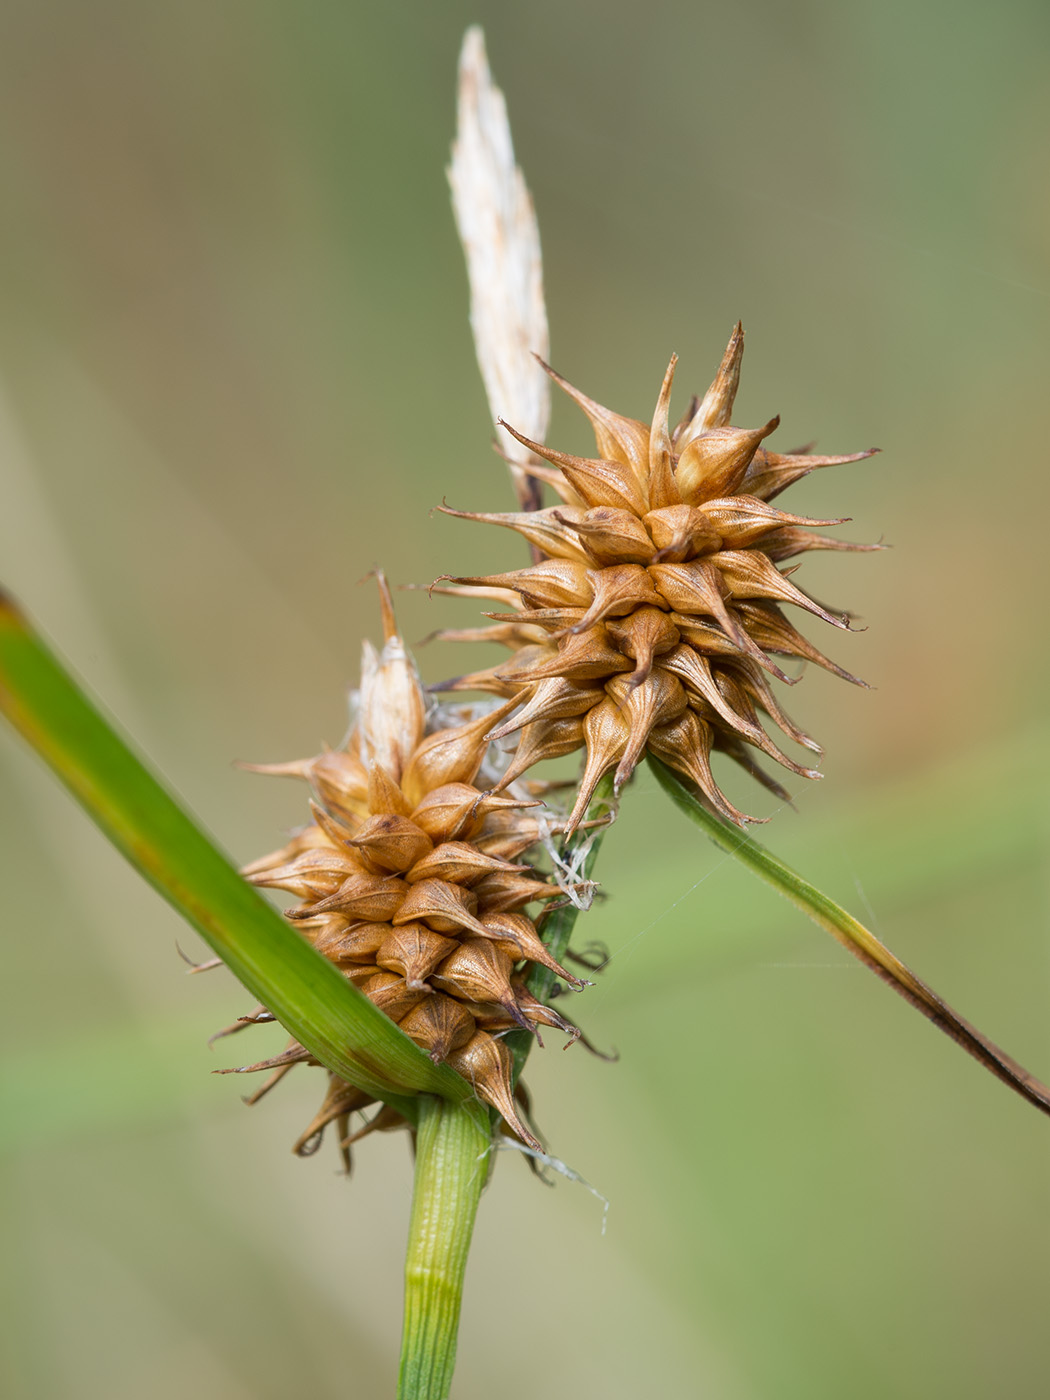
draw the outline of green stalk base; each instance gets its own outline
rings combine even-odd
[[[458,1105],[430,1096],[420,1097],[414,1192],[405,1267],[405,1310],[397,1400],[447,1400],[453,1374],[464,1276],[478,1203],[488,1175],[491,1138],[487,1112],[474,1102]]]

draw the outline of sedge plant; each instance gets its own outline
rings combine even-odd
[[[510,528],[531,551],[496,575],[449,571],[433,591],[495,603],[484,626],[443,630],[446,640],[500,642],[511,653],[502,663],[427,687],[401,637],[386,580],[377,574],[382,646],[366,645],[350,731],[340,745],[308,759],[253,767],[305,784],[304,823],[281,848],[238,871],[145,766],[8,598],[0,606],[0,708],[118,848],[196,930],[237,978],[256,1003],[221,1034],[276,1020],[290,1036],[284,1051],[236,1069],[264,1076],[249,1102],[258,1102],[297,1066],[313,1066],[321,1104],[293,1146],[309,1157],[331,1129],[347,1172],[354,1144],[377,1130],[410,1133],[416,1161],[405,1272],[404,1330],[397,1393],[406,1400],[444,1400],[451,1387],[463,1284],[476,1212],[502,1133],[538,1163],[551,1163],[522,1078],[530,1050],[548,1033],[589,1044],[575,1015],[597,970],[593,958],[572,947],[577,917],[589,906],[602,839],[644,758],[662,790],[703,835],[790,900],[995,1075],[1046,1113],[1050,1091],[951,1009],[852,916],[748,835],[749,818],[725,797],[711,758],[736,762],[784,800],[788,791],[759,764],[760,754],[807,781],[820,746],[785,713],[772,682],[794,684],[790,661],[812,662],[858,684],[794,627],[786,607],[846,629],[850,616],[813,599],[792,578],[799,558],[811,551],[877,549],[819,533],[842,519],[799,517],[772,501],[809,471],[870,457],[870,451],[831,457],[770,449],[777,418],[751,430],[731,423],[744,343],[738,324],[711,385],[671,427],[672,356],[649,422],[608,410],[551,371],[536,214],[514,155],[503,97],[491,81],[480,30],[467,33],[459,67],[459,125],[449,177],[471,284],[471,318],[482,375],[518,509],[503,514],[449,513]],[[552,380],[577,402],[595,430],[597,457],[581,458],[546,446]],[[581,775],[569,786],[536,778],[535,764],[582,751]],[[763,717],[813,757],[800,762],[770,736]],[[555,987],[579,994],[572,1016],[550,1005]],[[297,902],[280,914],[258,890],[283,890]]]

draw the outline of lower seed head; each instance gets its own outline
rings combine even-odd
[[[502,1112],[516,1133],[527,1132],[514,1109],[507,1052],[500,1042],[478,1032],[475,1010],[491,1022],[533,1030],[542,1022],[542,1004],[530,999],[528,1014],[519,1006],[522,970],[539,961],[576,986],[581,983],[551,958],[523,908],[534,899],[558,896],[560,890],[514,859],[535,843],[540,828],[527,811],[538,804],[506,779],[497,793],[474,785],[491,733],[517,704],[513,702],[421,737],[414,749],[393,751],[389,733],[384,748],[372,734],[371,749],[385,757],[364,758],[358,730],[351,734],[344,761],[336,754],[280,767],[280,773],[305,779],[314,789],[313,822],[284,848],[250,867],[253,884],[288,889],[303,902],[286,912],[305,937],[436,1062],[446,1061],[467,1077],[481,1097]],[[332,1077],[327,1101],[297,1146],[305,1152],[328,1122],[339,1121],[344,1147],[360,1135],[347,1133],[345,1117],[358,1108],[357,1092]],[[404,709],[407,685],[419,683],[409,658],[402,661],[388,634],[381,681]],[[277,1073],[310,1057],[295,1045],[280,1063],[264,1062]],[[319,767],[329,776],[330,806],[316,777]],[[374,702],[370,724],[380,722]]]

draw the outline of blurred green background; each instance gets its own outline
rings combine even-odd
[[[300,790],[237,773],[230,759],[298,757],[341,735],[361,637],[376,633],[374,592],[357,581],[376,562],[403,583],[519,563],[509,536],[428,514],[444,498],[466,509],[508,508],[467,327],[465,278],[445,191],[456,56],[464,24],[481,19],[540,215],[555,365],[603,402],[646,418],[673,348],[682,388],[705,388],[738,315],[749,335],[737,422],[784,415],[775,444],[847,451],[881,443],[879,459],[814,477],[786,498],[791,509],[852,516],[851,537],[892,541],[893,553],[807,561],[803,580],[871,625],[863,636],[809,635],[878,688],[864,693],[811,670],[789,706],[827,745],[826,782],[803,789],[762,838],[853,909],[966,1015],[1037,1072],[1050,1075],[1045,687],[1046,469],[1042,430],[1050,323],[1050,12],[1040,0],[832,0],[400,5],[269,0],[9,0],[0,17],[0,575],[209,828],[242,860],[272,847],[303,816]],[[508,1155],[483,1203],[466,1299],[456,1397],[715,1396],[728,1399],[1045,1396],[1045,1312],[1050,1273],[1049,1124],[960,1054],[804,919],[707,847],[642,774],[601,860],[611,897],[580,928],[613,949],[613,965],[572,1012],[623,1058],[614,1067],[552,1045],[529,1066],[538,1115],[555,1151],[612,1201],[604,1236],[600,1202],[567,1181],[548,1192]],[[319,1100],[319,1075],[300,1070],[252,1112],[211,1068],[266,1052],[267,1035],[206,1049],[206,1034],[249,1008],[224,972],[187,980],[174,943],[199,948],[10,734],[0,734],[5,922],[0,1113],[5,1239],[0,1264],[1,1387],[7,1396],[247,1400],[391,1393],[411,1164],[402,1138],[364,1143],[348,1184],[331,1149],[304,1163],[287,1150]],[[409,639],[476,612],[417,592],[400,604]],[[556,403],[551,441],[584,451],[589,437],[570,404]],[[420,655],[430,680],[486,659],[448,648]]]

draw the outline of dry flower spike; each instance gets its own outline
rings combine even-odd
[[[798,776],[820,777],[816,769],[796,762],[769,736],[759,717],[763,713],[792,740],[819,755],[821,748],[786,715],[770,686],[770,676],[792,684],[775,658],[794,657],[813,662],[856,684],[863,684],[816,649],[786,618],[786,604],[840,628],[850,627],[848,614],[824,606],[797,587],[784,563],[813,550],[870,551],[882,546],[841,541],[817,531],[845,521],[793,515],[770,504],[786,487],[817,468],[864,459],[876,449],[842,456],[773,453],[762,446],[780,420],[752,430],[730,425],[744,343],[738,323],[707,395],[693,398],[682,420],[671,430],[668,411],[677,357],[670,359],[651,425],[611,412],[544,367],[588,416],[600,455],[590,460],[553,450],[506,425],[524,446],[552,465],[535,470],[560,498],[561,505],[529,512],[484,514],[443,509],[450,515],[505,526],[522,535],[540,556],[531,566],[496,575],[452,578],[452,587],[507,604],[512,610],[486,614],[495,625],[469,635],[502,643],[515,652],[511,660],[448,682],[444,689],[478,689],[517,699],[524,707],[492,735],[498,739],[520,729],[520,745],[509,776],[516,777],[537,761],[585,746],[587,763],[568,829],[578,824],[602,775],[613,768],[617,789],[626,781],[647,749],[693,782],[716,813],[738,823],[752,820],[729,803],[712,775],[709,756],[717,749],[737,761],[784,801],[788,794],[751,756],[756,749]]]
[[[248,766],[255,772],[300,778],[312,787],[312,821],[279,850],[248,865],[243,873],[255,885],[291,892],[301,902],[286,913],[305,938],[436,1061],[444,1061],[466,1078],[528,1147],[540,1146],[515,1109],[510,1056],[501,1038],[507,1030],[557,1027],[575,1041],[580,1031],[528,993],[519,974],[530,964],[543,965],[576,990],[586,984],[552,958],[524,907],[558,897],[563,891],[518,858],[537,842],[541,826],[525,811],[539,805],[520,790],[489,792],[478,785],[491,731],[514,708],[514,700],[458,724],[437,713],[439,727],[428,733],[427,696],[397,630],[386,582],[378,576],[386,641],[379,654],[366,642],[357,720],[344,747],[301,762]],[[337,1123],[344,1152],[349,1149],[348,1116],[376,1102],[332,1075],[324,1104],[295,1146],[303,1156],[315,1150],[326,1124]],[[282,1054],[247,1069],[273,1071],[257,1097],[308,1055],[294,1043]],[[383,1109],[370,1126],[396,1126],[396,1116]]]

